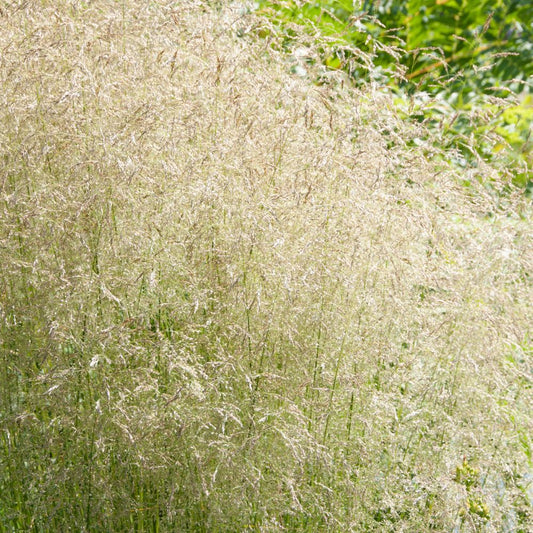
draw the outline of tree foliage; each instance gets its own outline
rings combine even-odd
[[[533,102],[531,95],[533,68],[533,11],[528,0],[483,0],[476,2],[465,0],[408,1],[386,0],[380,2],[347,0],[283,1],[262,0],[259,5],[286,30],[286,22],[296,23],[334,38],[324,54],[324,63],[330,68],[345,68],[354,80],[374,80],[390,86],[397,93],[399,106],[406,108],[406,116],[425,123],[432,131],[444,134],[439,142],[458,148],[464,159],[473,162],[480,157],[486,160],[501,160],[505,167],[514,166],[514,183],[526,186],[531,178],[530,171],[533,156],[530,132],[533,115]],[[372,55],[372,66],[348,61],[358,50]],[[469,148],[473,139],[476,153]],[[352,46],[352,52],[347,51],[346,44]]]

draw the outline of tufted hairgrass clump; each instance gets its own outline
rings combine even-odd
[[[269,23],[234,2],[44,0],[37,2],[5,2],[0,8],[0,411],[0,531],[528,531],[533,527],[532,246],[532,203],[488,165],[459,171],[448,165],[435,146],[418,142],[422,126],[403,122],[387,91],[376,86],[352,87],[340,72],[328,72],[319,84],[299,74],[281,47],[262,37]],[[305,42],[305,54],[313,54],[312,43]]]

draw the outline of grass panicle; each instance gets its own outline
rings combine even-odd
[[[439,160],[436,148],[412,145],[419,127],[402,121],[389,97],[377,87],[352,88],[337,72],[320,86],[296,74],[281,49],[253,36],[268,23],[234,2],[41,1],[5,3],[0,10],[0,264],[0,529],[7,531],[329,531],[528,531],[532,526],[531,494],[532,458],[531,318],[533,255],[530,201],[514,193],[489,165],[460,172]],[[501,195],[483,183],[501,183]]]

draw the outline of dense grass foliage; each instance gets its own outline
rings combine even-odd
[[[4,4],[0,11],[0,263],[0,531],[295,531],[513,531],[525,533],[533,528],[532,247],[532,204],[495,169],[483,163],[459,172],[428,138],[424,125],[403,121],[391,96],[375,85],[351,86],[341,71],[329,71],[321,86],[298,74],[268,21],[233,3],[183,1],[43,1]],[[319,57],[320,45],[301,35],[305,57]],[[255,37],[270,32],[270,42]]]
[[[432,2],[417,0],[356,1],[346,0],[260,0],[260,12],[276,22],[290,46],[295,25],[330,37],[322,51],[321,61],[329,68],[344,68],[355,82],[374,80],[383,85],[390,84],[397,96],[397,103],[407,119],[424,122],[432,131],[433,137],[440,146],[448,145],[461,149],[463,161],[474,164],[479,157],[506,168],[511,167],[516,185],[533,187],[532,165],[533,147],[530,136],[533,116],[532,84],[533,66],[533,12],[529,0],[482,0],[474,2],[466,0],[443,0]],[[371,56],[371,61],[360,61],[362,53]]]

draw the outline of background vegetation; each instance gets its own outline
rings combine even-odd
[[[423,123],[404,121],[392,94],[375,84],[351,85],[342,70],[327,69],[319,60],[325,42],[294,26],[301,52],[288,56],[274,23],[238,3],[110,0],[2,3],[0,49],[0,531],[501,531],[526,532],[532,529],[533,424],[532,351],[532,205],[505,175],[482,160],[463,169],[451,163]],[[299,75],[302,60],[309,75]]]
[[[298,1],[260,0],[261,11],[278,24],[288,46],[295,35],[294,24],[329,37],[322,51],[321,60],[329,68],[344,68],[355,82],[374,80],[381,85],[390,85],[396,96],[396,102],[407,119],[424,122],[432,132],[432,138],[438,145],[458,148],[461,156],[452,158],[455,164],[475,164],[479,157],[498,165],[503,169],[511,167],[514,183],[524,187],[533,187],[531,171],[533,144],[530,137],[533,114],[532,85],[533,62],[533,11],[528,0],[506,0],[470,2],[466,0],[408,1],[387,0],[378,2],[343,0]]]

